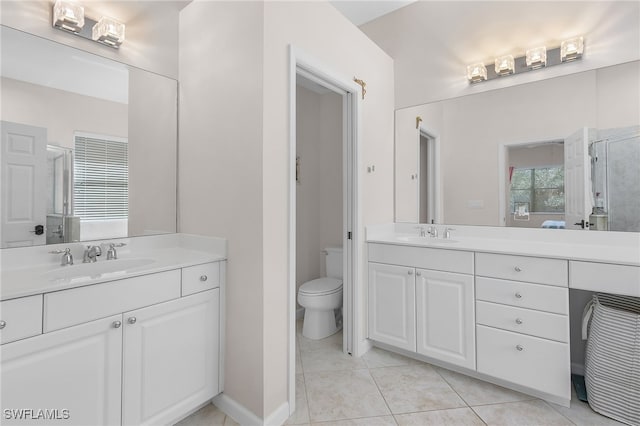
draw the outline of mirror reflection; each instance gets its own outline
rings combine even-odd
[[[1,81],[2,178],[1,247],[12,247],[114,238],[176,231],[176,177],[177,81],[5,27],[1,27],[2,44]]]
[[[395,173],[395,213],[397,222],[411,222],[563,229],[583,229],[640,232],[640,125],[639,80],[640,62],[624,64],[402,109],[396,110]]]

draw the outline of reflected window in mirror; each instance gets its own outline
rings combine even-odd
[[[526,203],[530,206],[528,210],[531,213],[564,213],[565,198],[564,197],[564,168],[560,166],[555,166],[551,167],[531,168],[521,168],[512,170],[511,180],[510,201],[510,208],[512,213],[516,212],[516,204],[521,203]]]

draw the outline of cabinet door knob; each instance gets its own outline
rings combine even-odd
[[[207,275],[201,275],[200,277],[200,281],[204,282],[207,281],[208,278]]]
[[[520,292],[516,292],[515,295],[515,297],[519,299],[523,297],[522,296]]]
[[[0,330],[5,328],[7,324],[6,321],[2,320],[0,320]]]
[[[521,272],[522,270],[519,266],[515,266],[514,270],[517,272]]]
[[[413,270],[408,270],[408,275],[413,275]]]
[[[114,328],[120,328],[122,324],[121,321],[114,321],[112,324]]]
[[[131,324],[135,324],[137,320],[136,317],[129,317],[128,319],[128,323]]]
[[[416,274],[416,276],[421,276],[421,272],[419,271],[417,271]]]
[[[518,318],[515,320],[516,324],[522,324],[523,322],[523,320],[519,318]]]
[[[519,351],[523,351],[524,349],[524,347],[523,346],[518,344],[517,346],[516,344],[516,349]]]

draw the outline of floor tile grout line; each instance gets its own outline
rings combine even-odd
[[[372,379],[386,406],[390,414],[393,418],[395,423],[397,424],[394,414],[383,392],[375,378],[371,373],[370,369],[368,369],[368,373],[369,375]]]
[[[439,371],[441,369],[432,367],[437,374],[441,377],[444,382],[448,384],[452,391],[457,394],[460,399],[464,402],[468,409],[470,405],[467,401],[454,387]]]

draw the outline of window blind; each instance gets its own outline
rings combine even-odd
[[[126,140],[113,140],[108,137],[77,135],[75,137],[74,176],[74,214],[84,220],[97,220],[126,219],[128,215],[128,145]]]

